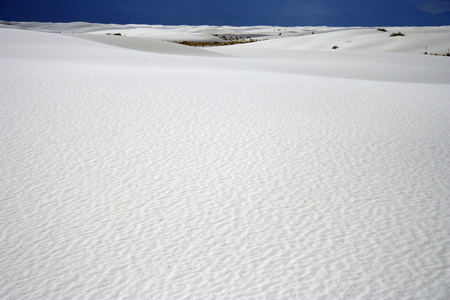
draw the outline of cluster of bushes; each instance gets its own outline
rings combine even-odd
[[[213,34],[213,36],[219,37],[224,41],[222,42],[206,42],[192,41],[188,41],[176,42],[183,45],[198,47],[224,46],[249,43],[260,41],[262,40],[257,39],[252,39],[251,36],[242,35],[224,34],[220,35],[220,36],[217,34]]]
[[[441,56],[445,56],[450,57],[450,51],[444,54],[432,53],[424,52],[425,55],[430,55]]]
[[[259,40],[249,39],[251,40],[229,40],[225,42],[198,42],[188,41],[176,42],[179,44],[196,47],[204,47],[221,46],[225,46],[237,44],[241,44],[255,42]]]
[[[403,36],[405,35],[403,33],[399,31],[400,32],[392,33],[391,33],[390,37]],[[387,32],[387,30],[383,28],[377,28],[377,31],[386,32]]]
[[[230,34],[225,34],[220,36],[217,34],[213,34],[213,36],[215,36],[219,37],[223,40],[230,41],[236,41],[248,39],[252,39],[251,38],[250,36],[245,37],[241,35],[241,36]]]

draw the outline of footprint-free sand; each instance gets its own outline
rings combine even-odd
[[[449,299],[450,293],[450,58],[421,54],[425,52],[445,54],[450,46],[450,27],[387,28],[385,33],[376,28],[160,26],[75,23],[1,23],[0,32],[0,299]],[[224,35],[250,36],[261,41],[239,45],[209,48],[191,48],[172,41],[217,41]],[[390,32],[405,32],[405,37],[390,37]]]

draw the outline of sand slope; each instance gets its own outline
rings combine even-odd
[[[0,120],[0,298],[5,299],[354,299],[444,299],[449,298],[450,194],[450,104],[450,59],[409,53],[385,53],[367,49],[337,52],[294,49],[302,36],[277,38],[278,28],[157,27],[177,35],[199,31],[210,34],[223,30],[276,33],[266,42],[221,48],[197,49],[169,43],[146,34],[146,26],[129,25],[139,36],[130,36],[128,45],[107,45],[103,34],[114,25],[17,23],[0,28],[1,101]],[[329,33],[347,36],[347,29],[328,29]],[[364,39],[365,29],[357,29],[353,39]],[[88,34],[100,37],[96,42],[77,37]],[[137,39],[146,39],[145,48]]]

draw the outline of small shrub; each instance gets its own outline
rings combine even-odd
[[[335,50],[339,48],[338,46],[333,46],[332,49]]]
[[[400,32],[394,33],[393,32],[390,36],[390,37],[403,36],[405,35],[403,33],[399,31]]]
[[[387,30],[383,28],[379,28],[376,30],[383,32],[387,32]]]

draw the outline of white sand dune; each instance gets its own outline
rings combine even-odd
[[[426,46],[429,52],[446,53],[450,27],[387,28],[387,34],[373,28],[172,26],[27,23],[1,23],[0,28],[1,101],[0,120],[0,299],[433,299],[450,298],[450,137],[450,58],[422,54]],[[211,48],[191,48],[166,41],[172,40],[214,41],[218,34],[240,34],[268,40],[249,44]],[[394,30],[405,32],[405,37],[388,37]],[[118,32],[125,36],[105,35]]]

